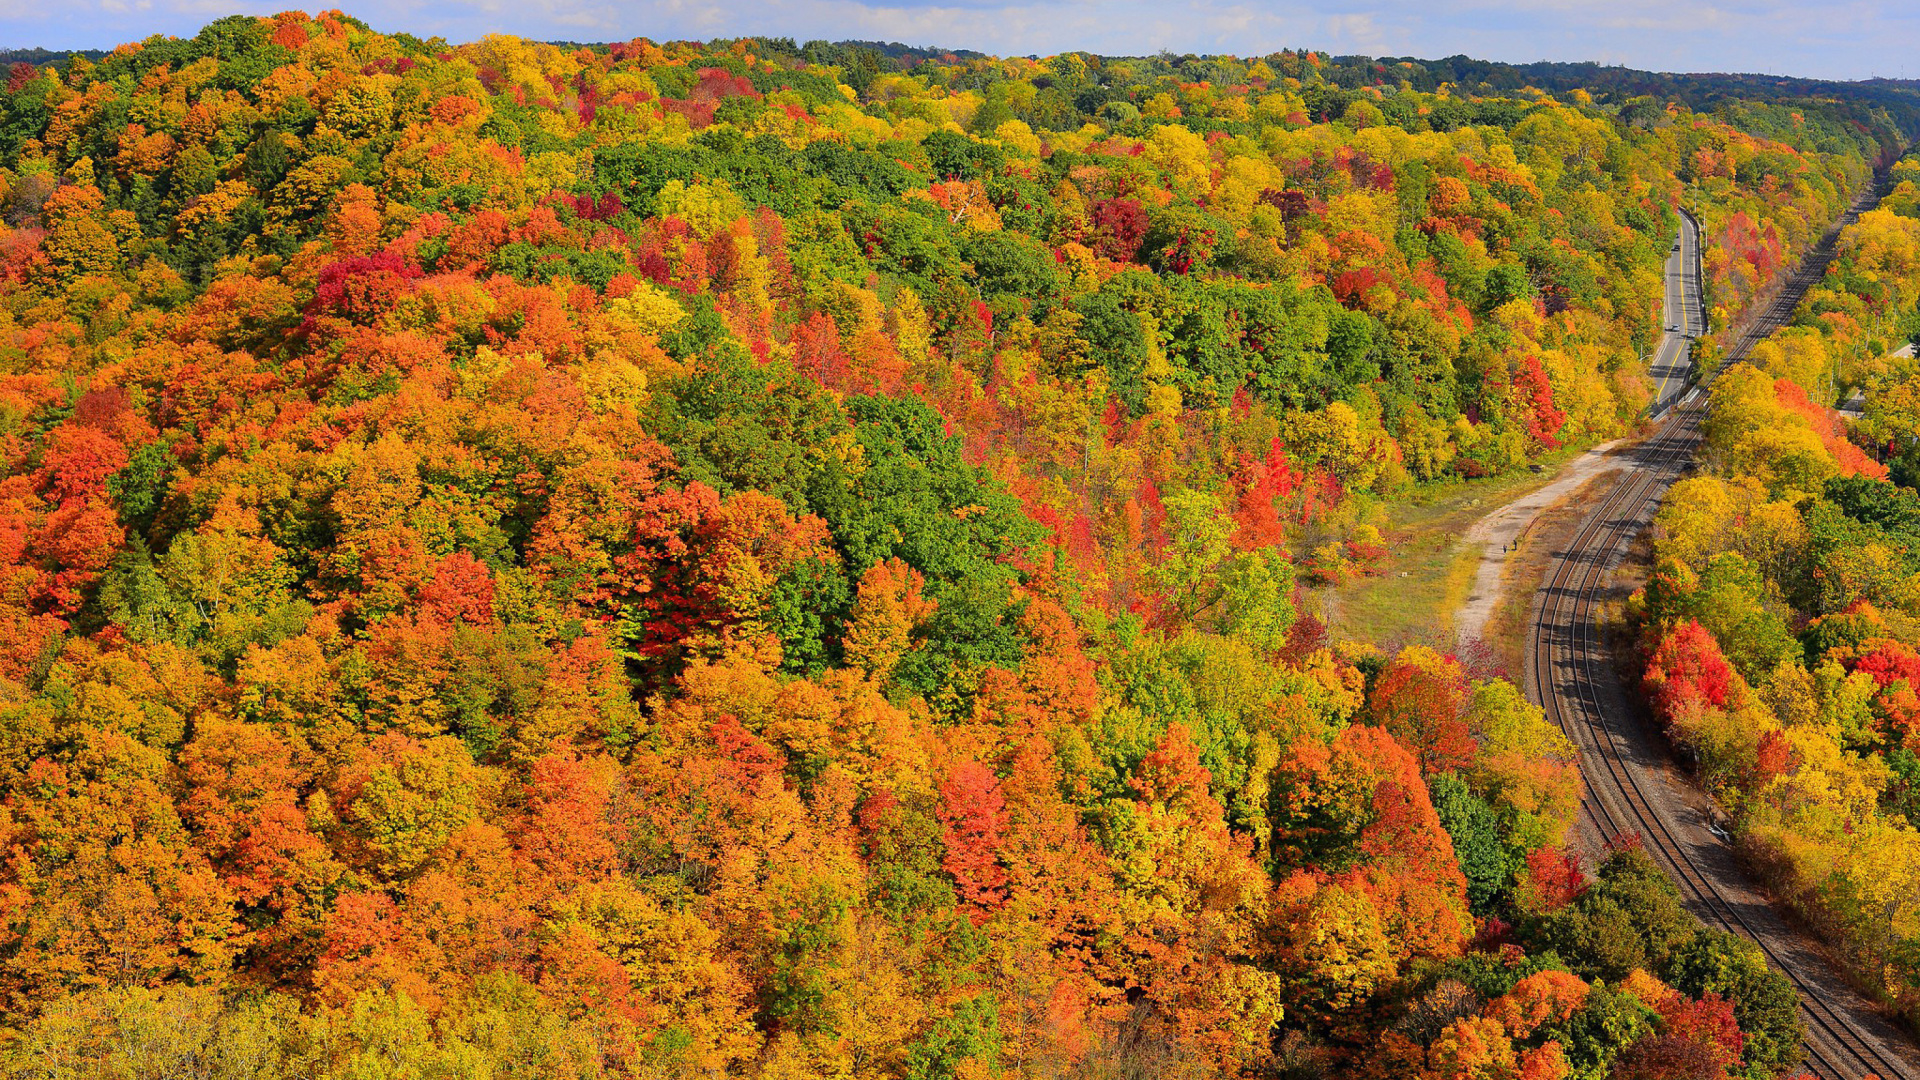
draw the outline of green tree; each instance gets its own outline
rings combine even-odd
[[[1151,578],[1175,624],[1195,627],[1235,638],[1264,651],[1279,648],[1296,615],[1291,599],[1294,577],[1292,565],[1280,551],[1268,548],[1236,553],[1230,542],[1235,525],[1222,511],[1217,495],[1191,487],[1165,499],[1171,542]]]
[[[1454,852],[1467,883],[1468,897],[1475,913],[1484,915],[1491,911],[1493,903],[1511,884],[1511,874],[1495,814],[1488,804],[1473,793],[1463,779],[1452,773],[1440,773],[1429,777],[1427,782],[1436,813],[1453,842]]]

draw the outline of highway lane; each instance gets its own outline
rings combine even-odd
[[[1699,261],[1699,228],[1692,216],[1682,211],[1678,236],[1664,266],[1665,295],[1662,339],[1652,358],[1650,373],[1656,384],[1652,410],[1656,416],[1667,408],[1687,389],[1691,363],[1691,342],[1705,330],[1697,276]]]
[[[1634,834],[1675,880],[1688,907],[1703,921],[1758,942],[1770,965],[1786,974],[1801,996],[1808,1068],[1822,1080],[1859,1080],[1870,1073],[1891,1080],[1920,1080],[1920,1056],[1910,1038],[1887,1022],[1849,985],[1814,940],[1788,923],[1747,876],[1730,846],[1714,833],[1712,804],[1675,768],[1668,745],[1637,698],[1629,694],[1598,624],[1607,605],[1621,598],[1611,573],[1628,547],[1647,527],[1667,487],[1681,475],[1697,446],[1705,402],[1685,389],[1685,372],[1667,372],[1660,426],[1633,451],[1632,466],[1582,521],[1573,539],[1556,555],[1536,601],[1528,643],[1528,692],[1579,748],[1587,789],[1583,796],[1581,834],[1589,851],[1622,834]],[[1730,351],[1728,365],[1742,361],[1751,347],[1785,323],[1807,288],[1825,272],[1838,230],[1874,201],[1870,192],[1821,241],[1771,301],[1755,308]],[[1668,293],[1678,332],[1702,327],[1698,291],[1684,279]]]

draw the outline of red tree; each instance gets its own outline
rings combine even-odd
[[[1006,824],[1005,801],[993,771],[978,762],[968,761],[954,766],[941,786],[939,810],[946,850],[942,865],[953,876],[963,900],[973,909],[971,915],[977,924],[1006,900],[1007,872],[998,859]]]

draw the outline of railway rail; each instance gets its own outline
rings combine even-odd
[[[1754,891],[1729,850],[1691,809],[1664,767],[1667,751],[1643,710],[1629,703],[1597,625],[1615,564],[1632,540],[1649,525],[1660,498],[1685,469],[1701,442],[1700,424],[1707,406],[1689,391],[1665,405],[1659,427],[1635,452],[1639,460],[1581,522],[1538,596],[1529,633],[1529,690],[1580,751],[1587,788],[1582,805],[1583,824],[1605,841],[1632,833],[1675,880],[1687,905],[1702,921],[1756,942],[1770,965],[1795,985],[1806,1030],[1806,1065],[1822,1080],[1856,1080],[1872,1074],[1887,1080],[1920,1080],[1913,1045],[1844,980],[1835,968]],[[1776,297],[1743,328],[1726,364],[1742,363],[1751,347],[1787,322],[1806,291],[1832,261],[1837,233],[1878,199],[1871,191],[1860,198],[1803,260]],[[1679,326],[1693,326],[1695,312],[1684,312]]]

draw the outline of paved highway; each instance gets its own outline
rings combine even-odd
[[[1656,409],[1661,425],[1633,452],[1632,465],[1581,523],[1564,550],[1556,552],[1545,584],[1536,599],[1528,643],[1527,689],[1580,750],[1587,790],[1583,797],[1581,833],[1590,849],[1619,835],[1636,834],[1676,882],[1689,908],[1705,922],[1758,942],[1772,967],[1785,973],[1800,993],[1808,1068],[1823,1080],[1857,1080],[1873,1074],[1888,1080],[1920,1080],[1920,1053],[1906,1034],[1896,1029],[1844,980],[1815,942],[1785,920],[1752,883],[1727,844],[1712,833],[1712,805],[1672,764],[1670,748],[1637,698],[1627,694],[1619,665],[1597,625],[1603,605],[1620,598],[1611,572],[1633,540],[1647,528],[1663,494],[1688,465],[1698,444],[1705,401],[1685,391],[1684,359],[1676,372],[1672,340],[1703,326],[1697,291],[1683,273],[1677,285],[1670,256],[1668,299],[1671,326],[1654,373],[1664,393]],[[1777,297],[1756,311],[1730,350],[1728,364],[1741,362],[1752,346],[1786,322],[1809,286],[1825,272],[1838,231],[1877,199],[1870,193],[1857,203],[1803,261]],[[1697,229],[1690,220],[1683,223],[1681,257],[1697,245]]]
[[[1705,332],[1699,287],[1699,229],[1696,221],[1683,210],[1679,234],[1665,264],[1665,303],[1664,330],[1660,344],[1653,355],[1650,373],[1655,382],[1653,410],[1657,416],[1688,388],[1692,340]]]

